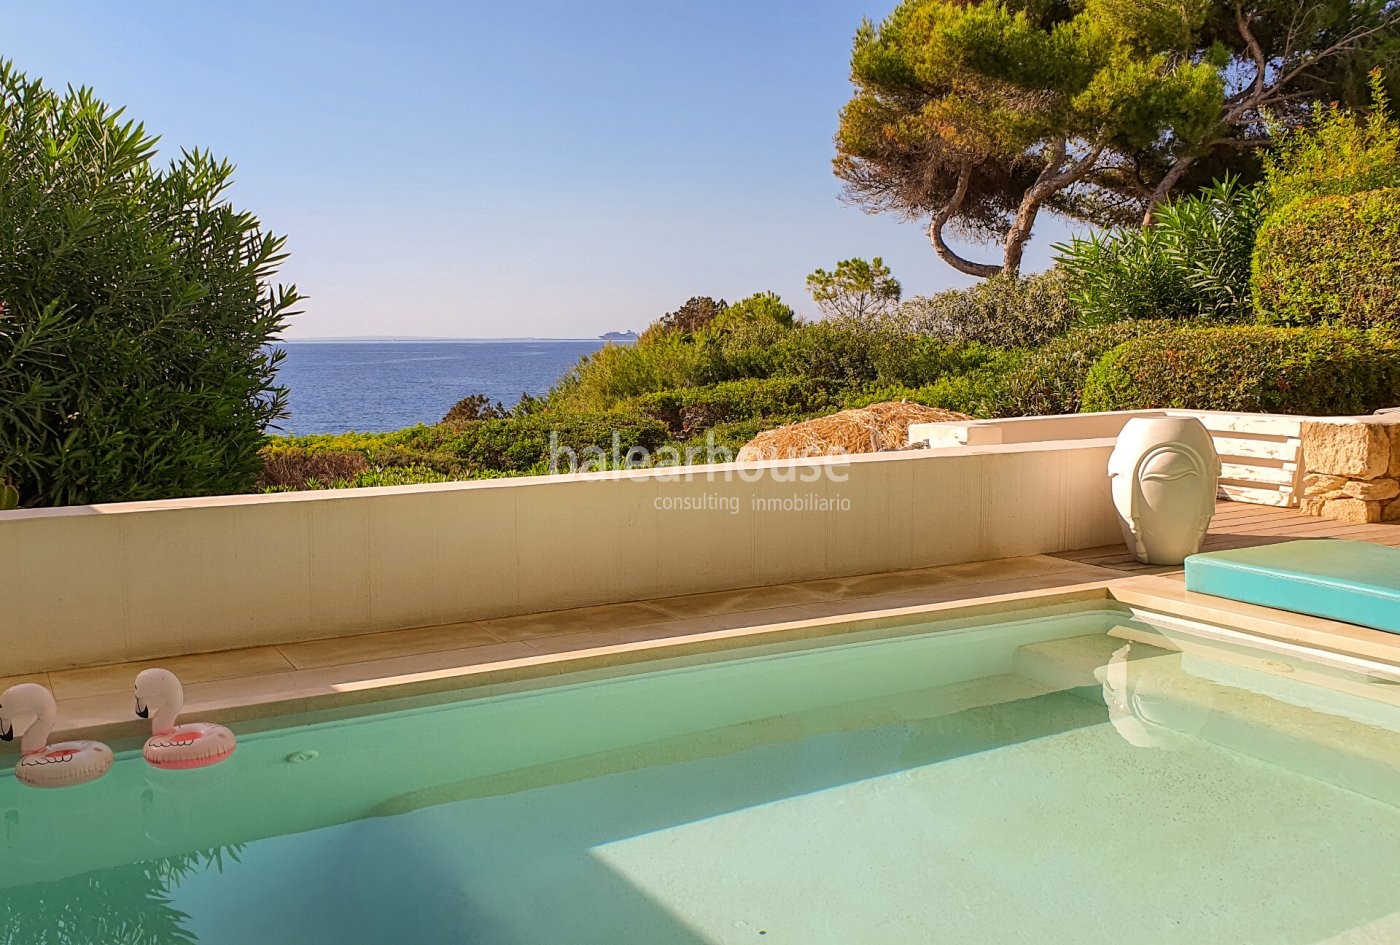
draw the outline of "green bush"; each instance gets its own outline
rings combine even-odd
[[[478,393],[463,398],[451,407],[440,423],[453,426],[477,420],[502,418],[510,415],[511,411],[504,407],[500,401],[493,402],[485,395]]]
[[[880,319],[863,320],[843,319],[805,324],[792,331],[772,354],[778,368],[785,374],[802,378],[808,383],[832,390],[857,390],[873,385],[926,386],[945,376],[970,371],[997,357],[997,351],[987,346],[957,342],[912,330],[900,321]]]
[[[719,424],[706,431],[704,444],[707,448],[711,440],[717,452],[721,450],[729,450],[731,455],[736,454],[747,443],[760,433],[776,426],[772,420],[761,418],[752,418]]]
[[[722,349],[715,339],[703,333],[697,335],[663,332],[632,345],[609,345],[580,359],[579,363],[555,385],[546,398],[550,410],[595,412],[611,410],[623,401],[647,393],[723,380]]]
[[[645,330],[640,339],[644,341],[664,333],[682,333],[695,332],[705,328],[728,307],[728,303],[722,299],[717,301],[709,297],[691,297],[678,310],[665,314]]]
[[[550,461],[551,449],[568,450],[582,457],[590,448],[611,455],[615,448],[623,455],[633,447],[654,451],[668,439],[667,427],[652,418],[625,411],[595,413],[543,414],[482,421],[454,430],[442,444],[442,449],[459,457],[473,468],[517,472],[544,471]]]
[[[951,410],[977,417],[993,416],[1005,377],[1022,363],[1026,353],[1020,351],[1001,351],[979,365],[960,372],[944,374],[932,383],[914,387],[902,385],[876,385],[858,390],[845,396],[840,405],[842,409],[861,407],[874,403],[904,400],[928,406]]]
[[[616,447],[622,457],[634,446],[654,451],[669,439],[665,425],[647,416],[627,411],[567,413],[544,412],[464,422],[456,425],[419,426],[382,434],[339,434],[275,439],[270,452],[297,449],[312,455],[323,453],[360,453],[374,469],[418,467],[448,478],[472,478],[491,473],[542,473],[547,471],[552,450],[570,451],[581,457],[591,450],[611,455]]]
[[[933,296],[910,299],[900,308],[900,315],[914,330],[953,341],[974,343],[1003,348],[1029,347],[1041,344],[1065,332],[1075,321],[1077,312],[1069,297],[1067,282],[1060,271],[1052,271],[1024,278],[996,275],[970,288],[950,290]]]
[[[1328,324],[1360,328],[1400,325],[1400,188],[1386,188],[1345,196],[1307,198],[1291,203],[1270,216],[1260,235],[1254,254],[1253,300],[1263,320],[1286,325]]]
[[[1080,411],[1085,381],[1091,369],[1102,356],[1127,340],[1166,330],[1172,323],[1159,321],[1131,320],[1096,327],[1077,329],[1026,354],[1020,362],[1004,372],[980,415],[1000,417],[1075,413]]]
[[[664,423],[673,437],[683,440],[719,424],[748,419],[786,420],[832,407],[834,402],[825,390],[796,377],[752,378],[699,387],[683,388],[643,395],[626,402],[625,407]]]
[[[666,321],[681,313],[673,313],[647,329],[635,345],[610,345],[584,358],[546,395],[547,409],[562,411],[609,411],[628,400],[646,394],[780,373],[776,351],[793,331],[794,312],[772,293],[760,293],[729,306],[719,303],[695,306],[706,299],[692,299],[681,311],[694,307],[705,311],[684,323],[693,326],[688,330],[666,327]]]
[[[1253,326],[1171,331],[1127,341],[1106,354],[1090,371],[1083,398],[1085,410],[1177,408],[1325,415],[1359,414],[1400,403],[1400,349],[1377,341],[1364,333],[1341,329],[1292,329]]]
[[[1391,113],[1381,73],[1373,72],[1370,81],[1372,107],[1367,115],[1332,107],[1315,107],[1313,124],[1284,137],[1276,152],[1266,158],[1264,180],[1261,187],[1269,208],[1276,210],[1303,198],[1326,196],[1347,196],[1375,189],[1400,187],[1400,124]]]
[[[280,352],[271,347],[297,300],[296,291],[268,285],[284,257],[283,240],[263,231],[255,217],[232,206],[225,197],[234,168],[202,151],[183,152],[165,168],[152,167],[156,140],[84,89],[56,94],[0,61],[0,201],[5,225],[0,228],[0,481],[14,484],[26,505],[53,505],[239,492],[251,489],[263,465],[258,455],[266,425],[284,413],[285,392],[274,383]]]
[[[450,476],[426,466],[409,465],[367,468],[348,477],[336,478],[326,478],[310,477],[294,484],[265,484],[260,481],[261,491],[268,493],[345,488],[358,488],[412,485],[453,481],[465,479],[495,478],[502,474],[491,472]]]
[[[1252,319],[1250,299],[1250,260],[1265,204],[1257,191],[1231,179],[1216,183],[1197,194],[1160,207],[1153,222],[1145,228],[1128,228],[1057,245],[1059,263],[1069,283],[1069,293],[1083,325],[1099,325],[1127,319],[1196,319],[1217,322],[1242,322]]]
[[[709,426],[753,416],[784,418],[828,408],[850,393],[872,386],[926,387],[946,378],[974,371],[1001,356],[996,348],[920,332],[904,318],[845,318],[803,323],[775,295],[761,293],[724,308],[693,331],[648,330],[635,346],[610,346],[586,357],[546,395],[543,409],[550,412],[593,412],[634,407],[665,422],[675,436],[683,437]]]

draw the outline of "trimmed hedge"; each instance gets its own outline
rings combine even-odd
[[[1127,340],[1170,329],[1171,323],[1163,320],[1141,320],[1132,319],[1094,327],[1074,330],[1029,353],[1020,364],[1005,373],[984,412],[997,417],[1009,417],[1052,414],[1079,413],[1084,384],[1091,369],[1102,356]]]
[[[1254,251],[1252,287],[1255,306],[1264,320],[1285,325],[1333,325],[1362,328],[1400,325],[1400,188],[1386,188],[1345,196],[1316,197],[1293,201],[1271,215],[1262,228]]]
[[[1209,409],[1313,415],[1359,414],[1400,403],[1400,349],[1356,330],[1322,328],[1275,328],[1254,326],[1169,331],[1124,342],[1100,359],[1088,374],[1082,404],[1087,411],[1165,408]]]

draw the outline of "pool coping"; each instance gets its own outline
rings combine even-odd
[[[563,674],[637,665],[669,658],[714,656],[716,660],[754,646],[826,639],[836,642],[845,635],[914,628],[926,632],[1000,622],[1023,611],[1051,607],[1091,608],[1095,603],[1149,619],[1154,615],[1202,623],[1242,633],[1266,646],[1271,643],[1308,648],[1400,668],[1400,635],[1190,592],[1176,574],[1077,580],[1103,569],[1062,571],[1067,583],[977,597],[977,584],[967,585],[968,596],[919,604],[842,611],[832,600],[826,614],[762,621],[746,625],[480,661],[416,672],[385,672],[383,676],[336,681],[335,673],[289,688],[266,688],[262,675],[228,679],[217,697],[191,700],[190,715],[232,723],[254,723],[282,716],[359,708],[372,703],[458,693],[464,698],[492,687],[544,683]],[[89,738],[108,741],[120,750],[138,745],[148,732],[146,724],[126,713],[126,698],[107,692],[91,712],[74,711],[83,700],[60,700],[60,719],[52,738]],[[477,656],[491,650],[517,652],[504,645],[477,649]]]

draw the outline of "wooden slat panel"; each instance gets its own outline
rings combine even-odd
[[[1240,464],[1225,462],[1222,466],[1221,478],[1244,481],[1249,483],[1287,485],[1291,485],[1295,478],[1295,467],[1291,464],[1279,467]]]
[[[1270,506],[1287,507],[1292,504],[1292,495],[1277,490],[1248,486],[1240,486],[1223,484],[1219,487],[1221,492],[1232,500]]]
[[[1281,437],[1296,438],[1300,436],[1302,423],[1300,419],[1227,414],[1214,415],[1208,414],[1197,417],[1208,430],[1224,432],[1239,432],[1257,434],[1273,435]]]
[[[1241,457],[1274,459],[1291,462],[1296,460],[1300,447],[1300,441],[1296,439],[1272,440],[1217,436],[1213,438],[1216,451],[1223,457]]]

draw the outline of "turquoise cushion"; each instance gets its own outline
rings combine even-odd
[[[1342,621],[1400,634],[1400,549],[1363,542],[1338,540],[1299,540],[1242,549],[1196,554],[1185,560],[1186,586],[1191,591]]]

